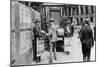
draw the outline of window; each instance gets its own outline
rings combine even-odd
[[[75,15],[75,8],[73,8],[72,16],[73,15]]]
[[[83,22],[83,18],[80,18],[81,22]]]
[[[67,16],[68,10],[67,8],[69,7],[65,7],[65,16]]]
[[[78,7],[77,6],[77,16],[79,13]]]
[[[91,8],[91,13],[94,14],[94,10],[92,5]]]
[[[71,16],[71,7],[62,7],[62,16]]]
[[[71,7],[69,7],[69,16],[71,16]]]
[[[83,6],[81,6],[81,14],[83,14]]]
[[[88,6],[86,6],[86,14],[88,14]]]
[[[90,18],[91,22],[93,22],[93,17]]]

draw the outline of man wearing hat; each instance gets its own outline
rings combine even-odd
[[[40,20],[39,19],[35,19],[34,21],[33,19],[33,25],[32,23],[33,29],[33,35],[32,42],[33,54],[33,61],[37,61],[36,62],[38,61],[37,52],[37,43],[36,45],[37,41],[38,40],[36,39],[41,37],[40,24]]]
[[[92,30],[90,26],[89,25],[89,19],[86,19],[84,24],[81,29],[80,34],[80,40],[82,44],[82,49],[83,57],[83,61],[90,61],[90,57],[91,53],[90,55],[91,51],[91,47],[94,45],[93,36]]]
[[[55,61],[57,59],[56,56],[56,47],[57,35],[57,30],[55,22],[53,18],[51,18],[49,22],[50,24],[49,33],[46,34],[49,36],[50,36],[50,62],[52,62],[52,47],[54,51],[54,55]]]

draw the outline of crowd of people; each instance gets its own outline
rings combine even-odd
[[[33,61],[39,62],[41,58],[41,56],[37,56],[37,41],[36,43],[37,39],[38,39],[42,37],[46,37],[44,36],[49,37],[45,40],[47,40],[49,48],[48,47],[50,54],[50,63],[52,63],[52,56],[51,56],[53,52],[54,56],[54,59],[57,60],[56,53],[56,49],[57,43],[56,45],[58,35],[57,30],[59,28],[56,24],[54,19],[52,17],[49,22],[50,27],[49,28],[48,33],[47,33],[43,31],[41,31],[40,24],[38,24],[42,21],[36,19],[33,21],[33,25],[34,25],[33,29],[34,37],[33,35],[34,38],[32,40],[33,56]],[[79,32],[79,36],[82,46],[83,60],[84,61],[90,61],[91,46],[92,47],[93,47],[95,38],[95,35],[93,38],[93,32],[89,23],[90,23],[89,20],[90,19],[85,19],[85,20],[81,26],[81,30]],[[74,26],[77,25],[77,20],[76,22],[75,18],[73,18],[73,22],[71,24],[67,24],[65,28],[64,29],[64,37],[69,37],[73,36],[74,30]]]

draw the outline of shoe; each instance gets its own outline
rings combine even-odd
[[[41,56],[39,56],[39,63],[41,60]]]
[[[35,59],[32,60],[35,61]]]
[[[56,56],[55,59],[56,60],[57,60]]]
[[[52,61],[52,60],[50,60],[49,62],[51,65]]]
[[[86,62],[86,57],[83,57],[83,62]]]

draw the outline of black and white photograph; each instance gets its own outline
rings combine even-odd
[[[92,5],[76,4],[63,3],[43,2],[29,1],[15,0],[11,0],[10,3],[10,65],[13,66],[25,66],[29,65],[30,66],[39,65],[54,64],[69,63],[73,63],[78,62],[76,63],[91,62],[95,62],[96,60],[96,5]]]

